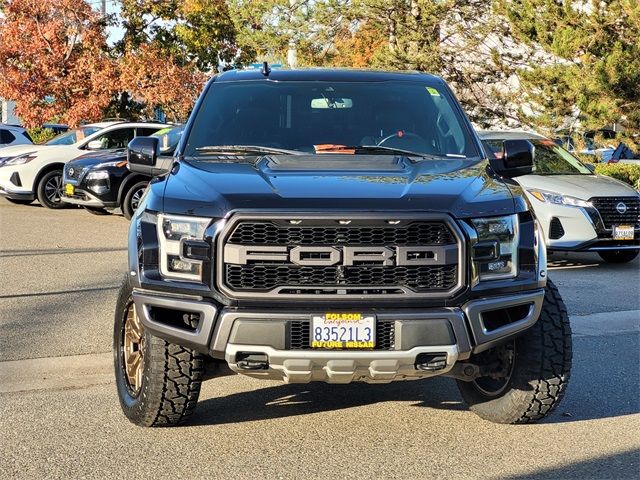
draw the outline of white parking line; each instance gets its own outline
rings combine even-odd
[[[575,336],[599,336],[628,333],[640,333],[640,310],[630,310],[628,311],[606,312],[586,315],[574,316],[570,316],[572,331]]]
[[[114,377],[113,370],[113,353],[104,353],[30,359],[0,362],[0,393],[11,393],[35,390],[70,389],[75,389],[98,385],[111,383]]]
[[[583,268],[596,267],[600,265],[598,263],[592,264],[568,265],[564,265],[554,266],[552,263],[548,264],[548,269],[551,270],[561,270],[578,269]]]

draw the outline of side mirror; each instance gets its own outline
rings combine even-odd
[[[103,145],[101,140],[92,140],[87,144],[87,148],[90,150],[99,150],[103,148]]]
[[[130,171],[150,176],[160,175],[168,172],[170,168],[170,161],[167,167],[167,162],[159,161],[158,155],[159,149],[159,139],[156,137],[136,137],[128,143],[127,153],[128,167]]]
[[[506,177],[511,178],[532,173],[534,164],[535,148],[532,143],[527,140],[504,140],[503,147],[502,157],[490,159],[490,163],[493,170],[499,175]]]

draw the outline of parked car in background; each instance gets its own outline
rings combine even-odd
[[[66,163],[91,150],[111,150],[125,148],[130,140],[137,136],[147,136],[167,126],[166,124],[152,123],[137,123],[112,121],[85,125],[57,136],[43,145],[18,145],[0,149],[0,195],[16,203],[28,204],[37,198],[42,205],[48,208],[60,208],[67,205],[61,201],[63,168]]]
[[[0,124],[0,148],[2,148],[13,145],[31,145],[33,142],[27,131],[23,127],[16,125]]]
[[[51,130],[57,135],[66,132],[69,130],[69,126],[65,124],[51,123],[46,123],[41,126],[43,127],[41,128]]]
[[[615,149],[614,145],[603,145],[597,142],[592,138],[583,135],[584,148],[578,149],[573,140],[570,136],[563,136],[556,139],[555,143],[561,146],[570,152],[594,157],[595,161],[608,162],[613,156]]]
[[[120,208],[127,219],[131,218],[151,178],[146,175],[131,172],[127,167],[127,159],[126,150],[121,149],[108,152],[89,153],[69,162],[65,165],[63,177],[64,189],[61,201],[72,204],[81,205],[88,211],[95,214],[108,214],[111,209]],[[171,162],[173,153],[181,137],[184,125],[161,129],[151,136],[159,138],[159,156],[163,161]]]
[[[606,176],[597,175],[567,151],[548,138],[534,133],[518,131],[480,131],[480,136],[488,150],[499,157],[504,140],[527,139],[535,146],[535,166],[533,174],[518,177],[517,181],[523,188],[541,224],[548,250],[555,251],[595,251],[607,262],[620,263],[632,261],[638,255],[640,248],[640,195],[627,184]]]

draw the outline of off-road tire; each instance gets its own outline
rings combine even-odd
[[[84,210],[94,215],[108,215],[111,213],[105,209],[100,207],[84,206],[83,205]]]
[[[456,381],[462,396],[472,411],[484,419],[501,424],[519,424],[535,422],[550,414],[563,398],[570,376],[572,357],[572,347],[571,330],[566,307],[555,285],[549,280],[546,288],[544,302],[539,320],[529,329],[515,340],[515,354],[512,374],[505,389],[497,396],[488,396],[472,382]],[[474,355],[469,361],[474,361]]]
[[[190,349],[171,343],[145,332],[143,351],[144,360],[141,387],[136,395],[131,391],[123,365],[123,338],[124,322],[133,303],[129,281],[126,277],[119,293],[115,315],[113,348],[117,391],[123,412],[130,421],[138,426],[153,427],[173,426],[179,424],[194,411],[199,396],[204,370],[204,355]]]
[[[65,208],[69,205],[60,199],[57,201],[53,201],[48,198],[46,190],[48,182],[58,175],[60,178],[60,186],[62,181],[63,171],[61,170],[52,170],[43,175],[39,180],[36,193],[39,203],[43,206],[50,209],[60,209]]]
[[[135,209],[132,204],[132,200],[135,193],[139,190],[148,186],[148,182],[146,181],[136,182],[131,188],[129,188],[122,202],[121,209],[126,219],[130,220],[135,213]]]
[[[604,251],[599,251],[598,253],[601,258],[606,262],[611,263],[627,263],[633,261],[637,257],[640,252],[637,250],[606,250]]]
[[[20,199],[13,199],[5,197],[6,199],[7,200],[12,203],[18,205],[28,205],[32,203],[33,201],[34,200]]]

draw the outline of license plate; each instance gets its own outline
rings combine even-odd
[[[65,194],[69,196],[70,196],[74,195],[75,189],[74,185],[70,184],[66,184],[65,187]]]
[[[313,315],[311,328],[310,343],[312,348],[333,349],[371,349],[375,347],[375,316],[371,314],[355,313],[330,312],[322,315]]]
[[[613,225],[613,240],[634,240],[634,225]]]

